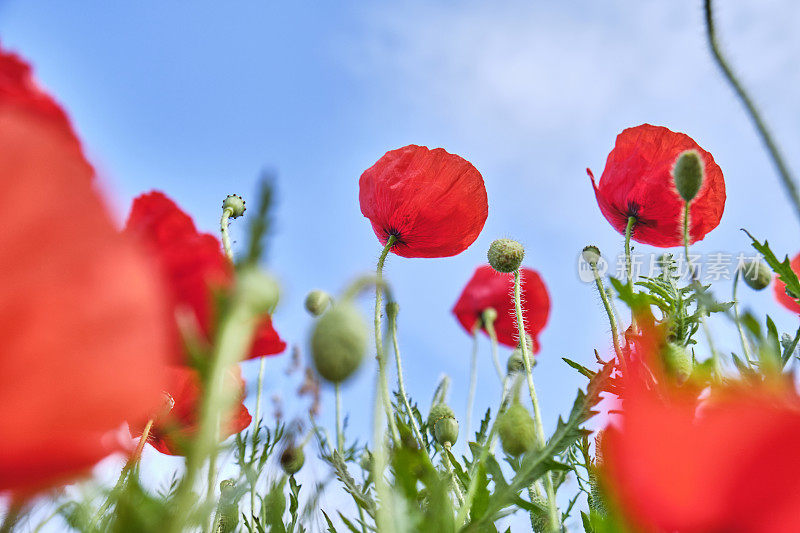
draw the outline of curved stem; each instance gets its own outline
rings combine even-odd
[[[528,352],[524,319],[521,306],[521,276],[518,268],[514,274],[514,302],[517,325],[521,341],[520,343],[529,391],[534,413],[534,421],[539,445],[542,449],[546,444],[546,438],[544,433],[540,410],[532,374],[532,367]],[[543,476],[545,488],[547,494],[548,514],[548,530],[557,532],[560,528],[560,514],[556,504],[551,475],[548,473]]]
[[[738,268],[734,276],[732,294],[733,306],[735,321],[738,331],[743,351],[743,354],[748,364],[752,363],[748,345],[741,322],[738,306],[737,291],[740,272]]]
[[[712,0],[705,0],[704,5],[707,36],[712,55],[749,115],[777,170],[785,191],[793,205],[796,214],[800,219],[800,193],[779,149],[760,114],[751,99],[723,56],[717,39],[713,16]]]
[[[483,318],[484,327],[488,334],[491,342],[491,347],[492,359],[499,379],[501,383],[504,383],[505,375],[499,360],[498,349],[498,344],[496,332],[494,328],[494,319]]]
[[[470,378],[467,402],[465,434],[467,442],[469,441],[471,430],[471,424],[475,393],[477,384],[477,364],[478,342],[478,333],[480,329],[481,322],[479,319],[475,324],[472,331],[473,343],[473,348],[471,356],[470,371]]]
[[[344,445],[341,422],[341,394],[340,385],[337,381],[335,385],[335,414],[337,451],[341,454],[343,454]]]
[[[420,447],[424,447],[424,441],[416,419],[414,415],[405,390],[402,362],[397,333],[397,311],[389,313],[387,310],[388,326],[390,335],[392,342],[395,355],[398,385],[399,392],[407,414],[410,420],[411,426]]]
[[[222,238],[223,249],[225,254],[232,263],[233,261],[233,255],[229,231],[229,219],[233,214],[233,210],[229,207],[224,209],[220,221],[220,227]]]
[[[607,294],[597,267],[596,263],[589,263],[595,279],[595,282],[609,320],[613,342],[614,350],[618,360],[623,369],[626,363],[621,348],[617,321]]]
[[[386,258],[391,248],[394,244],[396,240],[396,236],[390,235],[386,244],[377,262],[376,273],[375,302],[374,320],[376,351],[376,358],[378,362],[378,371],[380,388],[380,392],[389,425],[393,439],[397,441],[399,437],[392,412],[385,366],[385,357],[383,346],[381,322],[382,312],[382,302],[383,270]]]

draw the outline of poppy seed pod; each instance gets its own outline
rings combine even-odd
[[[703,165],[702,160],[699,154],[696,150],[687,150],[680,154],[675,163],[673,170],[673,176],[675,185],[678,192],[685,202],[691,202],[696,196],[702,186],[703,178]]]
[[[227,196],[223,202],[222,206],[223,210],[228,209],[231,211],[230,218],[237,218],[243,215],[246,210],[245,202],[243,198],[237,195],[233,194]]]
[[[350,303],[342,302],[332,308],[319,318],[312,333],[311,346],[314,365],[318,373],[326,380],[335,383],[340,383],[352,375],[359,367],[364,357],[366,351],[368,334],[366,325],[359,311]]]
[[[285,473],[289,475],[292,475],[298,472],[304,464],[305,458],[302,447],[295,447],[293,444],[286,447],[281,454],[280,459],[280,464]]]
[[[667,372],[674,376],[678,382],[682,384],[688,379],[692,372],[693,368],[693,363],[691,354],[683,347],[669,341],[662,349],[662,358]]]
[[[772,279],[772,273],[768,266],[758,260],[746,262],[742,267],[741,270],[742,277],[747,285],[754,290],[759,291],[769,286]]]
[[[245,305],[256,315],[260,315],[271,312],[277,304],[279,297],[279,287],[275,279],[257,267],[246,267],[238,272],[236,279],[236,291],[238,296]]]
[[[520,243],[511,239],[503,238],[492,242],[487,254],[489,264],[497,271],[503,273],[511,273],[517,270],[520,266],[524,258],[524,248]]]
[[[457,439],[459,431],[459,426],[452,409],[444,403],[439,403],[431,408],[427,422],[429,431],[438,443],[444,446],[447,442],[451,445],[455,443]]]
[[[326,292],[318,289],[310,291],[306,297],[304,304],[307,311],[314,316],[319,316],[324,312],[331,300],[330,295]]]
[[[589,264],[593,266],[597,264],[601,257],[600,251],[595,245],[590,245],[585,247],[582,251],[582,258]]]
[[[536,447],[536,436],[535,423],[529,412],[516,400],[506,412],[502,414],[497,422],[498,426],[498,431],[503,449],[507,454],[516,457]]]

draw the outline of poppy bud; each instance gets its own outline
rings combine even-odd
[[[481,316],[482,323],[485,325],[491,323],[493,324],[496,320],[498,315],[496,309],[492,307],[488,307],[482,311]]]
[[[503,450],[508,454],[515,457],[532,449],[536,446],[536,436],[535,423],[529,412],[520,403],[515,401],[506,412],[501,415],[497,422],[498,426],[498,433],[500,437]]]
[[[320,316],[325,310],[330,302],[330,295],[326,292],[318,289],[310,291],[306,297],[304,305],[307,311],[314,316]]]
[[[520,243],[511,239],[502,238],[492,242],[487,254],[489,263],[496,271],[503,273],[511,273],[517,270],[520,266],[524,257],[524,248]]]
[[[394,301],[387,302],[385,307],[387,316],[391,321],[396,318],[399,311],[399,304]]]
[[[590,245],[585,247],[582,251],[582,258],[590,265],[595,266],[599,261],[601,257],[600,251],[595,245]]]
[[[236,282],[236,291],[241,299],[251,310],[254,314],[259,315],[270,312],[274,309],[277,304],[279,296],[279,287],[277,283],[273,278],[257,267],[246,267],[238,272]]]
[[[245,202],[243,198],[239,196],[234,194],[235,195],[228,195],[223,202],[222,206],[223,210],[230,209],[231,213],[230,218],[237,218],[243,215],[246,210]]]
[[[764,289],[771,283],[772,277],[772,273],[768,266],[758,260],[754,260],[744,264],[741,269],[742,276],[746,284],[754,290],[759,291]]]
[[[662,356],[666,370],[675,377],[678,383],[682,384],[688,379],[692,372],[693,368],[692,356],[685,348],[675,343],[669,342],[662,350]]]
[[[296,447],[292,444],[284,449],[280,457],[280,464],[285,473],[289,475],[292,475],[298,472],[304,464],[305,458],[302,447]]]
[[[319,318],[312,333],[311,346],[314,365],[318,373],[326,380],[335,383],[340,383],[353,374],[361,364],[366,351],[368,334],[366,325],[361,315],[351,303],[342,302],[332,308]]]
[[[446,443],[453,444],[456,442],[459,431],[459,427],[453,411],[450,407],[443,403],[440,403],[433,406],[430,411],[427,423],[429,431],[438,443],[444,446]]]
[[[524,371],[524,362],[522,356],[521,350],[515,349],[509,357],[507,361],[507,373],[510,374],[522,372]]]
[[[678,192],[685,202],[690,202],[695,198],[701,187],[704,173],[702,160],[699,153],[695,150],[686,150],[679,155],[673,168],[673,176],[675,185]]]

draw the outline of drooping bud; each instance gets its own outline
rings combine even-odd
[[[237,295],[249,308],[253,314],[260,315],[273,311],[278,302],[280,290],[277,281],[265,272],[257,267],[253,266],[246,266],[237,273],[236,282],[236,291]]]
[[[688,150],[681,153],[676,160],[673,170],[673,177],[676,188],[678,192],[685,202],[691,202],[695,197],[701,188],[704,176],[703,162],[699,153],[695,150]]]
[[[459,431],[459,426],[452,409],[444,403],[440,403],[433,406],[430,411],[427,423],[429,431],[436,441],[443,446],[447,443],[451,445],[455,443],[457,439]]]
[[[668,373],[674,376],[679,384],[683,383],[688,379],[692,372],[693,368],[692,356],[685,347],[679,345],[669,341],[662,349],[662,356],[665,367]]]
[[[511,273],[517,270],[520,266],[524,257],[524,248],[520,243],[511,239],[503,238],[492,242],[487,254],[489,263],[493,268],[499,272],[506,273]]]
[[[535,423],[529,412],[516,400],[500,417],[497,422],[498,426],[498,433],[500,437],[503,450],[508,454],[515,457],[533,449],[536,447],[536,434]]]
[[[243,198],[237,195],[233,194],[227,196],[223,202],[222,206],[223,210],[228,209],[231,211],[230,217],[235,219],[243,215],[246,210],[245,202]]]
[[[280,459],[280,463],[282,468],[287,475],[292,475],[298,472],[304,464],[305,458],[302,447],[296,447],[292,444],[291,444],[285,448],[281,454]]]
[[[492,307],[487,307],[489,308],[484,309],[481,315],[481,319],[484,325],[491,323],[493,324],[496,320],[498,315],[496,309]]]
[[[771,283],[772,277],[772,273],[768,266],[759,260],[745,262],[741,268],[741,274],[746,284],[754,290],[759,291],[764,289]]]
[[[319,318],[312,332],[311,346],[314,365],[319,375],[330,382],[339,383],[351,376],[359,367],[366,352],[368,336],[367,327],[362,316],[354,306],[347,302],[340,302]]]
[[[520,348],[512,351],[512,352],[507,361],[507,373],[509,374],[520,373],[524,371],[524,362]]]
[[[331,300],[330,295],[322,290],[316,289],[309,292],[306,297],[304,304],[307,311],[314,316],[319,316],[324,312]]]
[[[601,256],[600,249],[593,245],[590,245],[585,247],[582,251],[582,257],[589,265],[596,266],[600,260]]]

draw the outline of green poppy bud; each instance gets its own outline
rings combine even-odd
[[[772,277],[772,273],[768,266],[758,260],[754,260],[745,263],[741,268],[741,274],[746,284],[754,290],[759,291],[764,289],[771,283]]]
[[[489,263],[497,272],[508,273],[515,272],[520,266],[524,257],[524,248],[520,243],[511,239],[502,238],[492,242],[487,254]]]
[[[508,454],[515,457],[535,448],[537,439],[536,434],[535,423],[529,412],[518,402],[514,402],[500,417],[497,422],[498,426],[498,433],[500,437],[503,450]]]
[[[595,266],[599,261],[601,257],[601,253],[597,247],[593,245],[590,245],[585,247],[582,251],[582,258],[590,265]]]
[[[252,266],[248,266],[238,272],[236,278],[236,291],[238,296],[250,309],[253,314],[260,315],[273,311],[278,302],[280,290],[276,280],[259,268]]]
[[[457,439],[459,431],[459,427],[453,411],[450,407],[443,403],[440,403],[433,406],[430,411],[427,423],[429,430],[436,441],[443,446],[447,443],[451,445],[455,443]]]
[[[492,324],[496,321],[497,317],[497,312],[495,308],[491,307],[484,309],[481,315],[481,319],[484,325],[487,324],[492,323]]]
[[[693,364],[692,357],[688,350],[684,347],[669,341],[662,350],[662,356],[667,372],[674,376],[678,383],[682,384],[688,379],[692,372],[693,368]]]
[[[228,195],[223,202],[222,206],[223,210],[230,209],[231,213],[230,217],[235,219],[243,215],[246,210],[245,202],[243,198],[237,195],[233,194],[234,195]]]
[[[351,376],[359,367],[366,353],[368,337],[368,330],[363,318],[357,309],[351,304],[347,302],[341,302],[322,315],[316,323],[312,333],[311,344],[312,356],[315,367],[320,376],[330,382],[339,383]]]
[[[292,475],[298,472],[304,464],[305,458],[303,450],[301,447],[296,447],[293,445],[289,445],[282,451],[280,458],[280,464],[285,473],[289,475]]]
[[[331,300],[329,294],[324,291],[316,289],[309,292],[304,303],[306,309],[312,316],[319,316],[324,312]]]
[[[399,304],[394,301],[387,302],[385,307],[387,316],[390,320],[394,320],[397,316],[399,312]]]
[[[700,190],[703,180],[703,162],[699,153],[694,150],[688,150],[681,153],[678,157],[673,168],[673,176],[675,185],[678,192],[685,202],[691,202]]]
[[[525,368],[521,350],[517,348],[518,349],[513,350],[507,361],[507,373],[511,374],[523,372]]]

